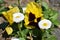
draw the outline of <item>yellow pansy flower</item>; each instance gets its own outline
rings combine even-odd
[[[44,20],[46,18],[42,17],[41,16],[41,20]]]
[[[8,27],[5,28],[6,31],[8,35],[12,34],[13,30],[12,28],[8,26]]]
[[[2,12],[2,13],[6,19],[7,19],[10,24],[10,26],[13,22],[13,14],[19,12],[20,11],[18,7],[13,7],[15,8],[10,7],[13,9],[11,9],[6,12]]]
[[[24,19],[25,21],[25,25],[28,25],[29,24],[29,20],[27,15],[25,15],[25,19]]]
[[[12,9],[13,8],[10,4],[9,8]]]
[[[37,22],[38,20],[36,19],[40,18],[39,19],[43,16],[42,11],[41,5],[40,7],[37,3],[33,2],[31,2],[28,4],[27,5],[25,12],[25,18],[24,22],[25,20],[25,25],[29,25],[30,22]],[[30,27],[30,29],[31,29],[31,28]]]

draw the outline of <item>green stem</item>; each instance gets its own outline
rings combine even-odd
[[[20,6],[20,0],[18,0],[18,6]]]
[[[20,10],[21,13],[23,13],[23,12],[22,8],[20,4],[21,0],[18,0],[18,6]]]
[[[22,22],[20,23],[18,23],[18,28],[21,33]]]
[[[21,37],[22,37],[21,33],[22,23],[21,21],[19,24],[18,22],[18,27],[19,31],[18,36]]]

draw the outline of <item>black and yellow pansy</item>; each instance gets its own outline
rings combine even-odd
[[[20,11],[18,7],[14,7],[10,6],[8,7],[11,9],[6,12],[2,12],[3,16],[7,19],[10,25],[13,23],[13,14],[17,12],[21,12]]]
[[[25,24],[23,24],[27,27],[26,28],[30,29],[35,28],[33,26],[35,25],[36,27],[36,23],[37,25],[38,21],[41,21],[39,20],[43,17],[42,10],[41,5],[40,7],[37,3],[33,2],[31,2],[28,4],[27,5],[25,12],[25,19],[24,20]]]

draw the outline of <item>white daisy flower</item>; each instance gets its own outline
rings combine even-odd
[[[24,15],[21,13],[14,13],[13,16],[13,21],[17,23],[22,22],[20,21],[24,20]]]
[[[11,38],[11,40],[19,40],[19,38]]]
[[[51,27],[52,23],[50,20],[44,19],[45,20],[41,20],[38,24],[39,28],[44,29],[49,29]]]
[[[26,7],[21,8],[23,9],[23,13],[25,13]]]

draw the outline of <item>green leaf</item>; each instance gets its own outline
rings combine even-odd
[[[21,33],[22,37],[26,37],[28,32],[30,31],[27,29],[25,29],[21,31]]]
[[[1,13],[8,10],[9,9],[4,6],[0,6],[0,14],[3,14]]]
[[[57,26],[60,24],[60,22],[57,20],[52,20],[53,24]]]
[[[49,8],[47,3],[46,2],[42,2],[42,6],[46,8],[47,10]]]
[[[59,22],[57,18],[58,18],[58,12],[54,10],[50,9],[46,9],[48,10],[43,11],[44,15],[45,18],[51,20],[52,23],[57,26],[59,25]]]
[[[55,14],[49,18],[52,20],[56,20],[58,16],[57,12],[56,14]]]
[[[44,11],[44,16],[47,20],[49,17],[47,11]]]
[[[58,18],[58,12],[54,11],[55,10],[50,10],[51,13],[49,14],[50,18],[49,19],[51,20],[54,25],[58,26],[59,24],[59,22],[57,18]]]
[[[48,40],[57,40],[57,39],[54,35],[50,35],[47,39]]]
[[[42,37],[42,40],[57,40],[56,36],[52,34],[47,30],[46,29]]]
[[[39,40],[40,39],[41,40],[42,38],[42,36],[43,32],[39,29],[36,28],[32,30],[32,35],[33,33],[34,40]]]
[[[18,40],[25,40],[25,38],[21,38]]]
[[[3,0],[0,0],[0,4],[4,2]]]

